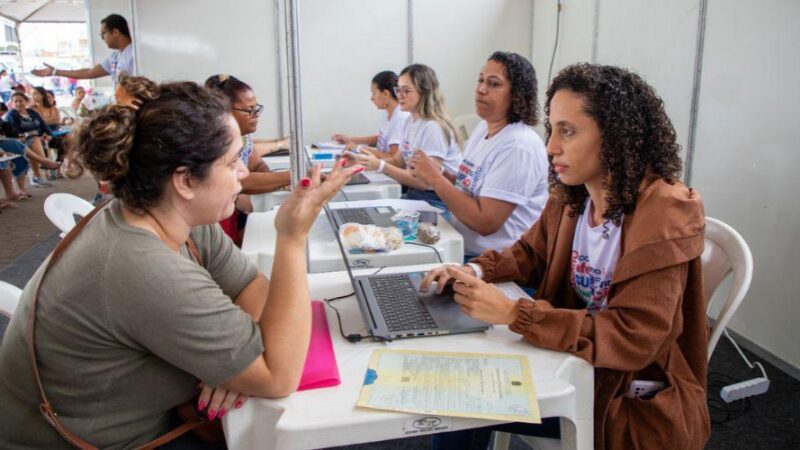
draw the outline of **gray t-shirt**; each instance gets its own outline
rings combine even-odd
[[[191,235],[202,256],[204,268],[196,263],[184,245],[178,255],[153,234],[126,224],[115,199],[87,225],[49,272],[42,286],[37,310],[36,341],[38,365],[48,396],[67,428],[99,448],[128,448],[138,446],[169,430],[168,418],[172,408],[191,399],[197,392],[198,380],[217,386],[246,369],[264,350],[260,329],[254,320],[231,301],[258,275],[255,266],[237,249],[216,224],[194,228]],[[27,285],[0,349],[0,448],[70,448],[38,411],[39,397],[27,355],[25,336],[30,300],[44,264]]]

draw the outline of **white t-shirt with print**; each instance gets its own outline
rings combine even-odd
[[[449,144],[439,123],[434,120],[427,120],[419,118],[415,120],[409,116],[404,128],[403,138],[400,147],[403,158],[407,165],[409,159],[417,149],[421,149],[430,157],[435,157],[441,159],[446,170],[451,173],[455,173],[461,161],[461,157],[459,149],[454,133],[451,132],[451,138]]]
[[[544,143],[532,127],[520,122],[507,125],[498,133],[487,140],[488,124],[482,120],[472,132],[456,175],[455,187],[474,198],[483,197],[505,201],[516,205],[512,213],[498,231],[485,237],[473,230],[453,216],[451,223],[464,237],[465,253],[473,255],[482,253],[485,249],[501,250],[512,245],[518,238],[538,220],[548,198],[548,162]]]
[[[381,111],[381,121],[379,129],[376,148],[382,152],[389,152],[392,145],[396,145],[400,146],[402,142],[404,128],[406,120],[410,117],[410,113],[406,111],[402,111],[399,106],[396,105],[390,119],[386,110]]]
[[[100,63],[101,67],[111,76],[113,83],[114,89],[116,89],[117,84],[120,73],[124,71],[131,75],[137,75],[134,59],[133,47],[133,43],[130,43],[126,48],[120,51],[114,51],[107,59]]]
[[[592,314],[607,309],[607,296],[619,256],[621,237],[621,228],[606,220],[596,227],[592,227],[590,221],[592,206],[591,199],[587,197],[587,202],[584,212],[578,219],[573,242],[570,271],[570,284],[578,295],[586,302],[587,308]]]

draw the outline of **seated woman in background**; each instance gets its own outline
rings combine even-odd
[[[208,78],[205,83],[206,87],[220,91],[230,101],[232,113],[242,133],[241,138],[243,146],[241,156],[243,163],[247,166],[250,173],[242,182],[242,194],[236,200],[236,210],[232,216],[224,220],[221,224],[226,232],[238,245],[241,241],[241,234],[246,223],[246,215],[252,212],[253,208],[248,194],[258,194],[271,192],[288,187],[291,182],[291,175],[290,171],[273,172],[255,149],[255,144],[251,134],[257,130],[258,122],[264,107],[258,102],[254,92],[249,85],[233,76],[219,74]]]
[[[433,188],[452,214],[451,222],[464,238],[465,255],[474,257],[488,249],[501,250],[512,245],[539,217],[548,197],[548,163],[544,143],[532,127],[537,124],[537,82],[534,69],[528,60],[516,53],[494,52],[481,70],[475,92],[475,106],[477,115],[483,119],[471,134],[454,182],[443,175],[435,163],[423,151],[417,151],[412,158],[412,174]]]
[[[35,331],[35,358],[44,388],[64,427],[99,448],[136,448],[162,435],[176,425],[173,409],[200,394],[198,405],[212,420],[241,405],[247,396],[282,397],[295,391],[302,372],[310,336],[310,302],[306,277],[305,246],[308,231],[324,203],[333,197],[359,167],[334,169],[322,184],[318,166],[281,207],[276,219],[276,268],[269,282],[222,232],[216,222],[232,213],[235,199],[248,172],[241,160],[241,133],[225,98],[192,82],[162,84],[137,110],[123,105],[106,105],[83,123],[78,133],[73,160],[109,182],[115,198],[89,218],[82,231],[77,227],[61,242],[70,243],[46,271],[38,270],[26,288],[0,348],[0,431],[4,448],[65,448],[67,443],[39,411],[41,400],[26,348],[27,317],[38,285]],[[203,442],[189,442],[183,448],[197,448]],[[101,274],[87,272],[87,267],[97,268]],[[193,432],[181,437],[192,440]]]
[[[395,91],[399,77],[393,71],[383,71],[374,76],[371,83],[371,95],[370,99],[379,110],[386,111],[381,116],[381,123],[377,135],[354,137],[342,134],[335,134],[332,139],[351,148],[362,144],[361,150],[366,150],[381,159],[393,160],[399,151],[399,146],[402,141],[402,135],[405,123],[410,114],[400,109]]]
[[[454,279],[455,298],[467,315],[495,324],[505,324],[535,346],[575,354],[595,366],[595,449],[660,448],[702,449],[711,434],[706,394],[708,324],[703,289],[701,256],[704,245],[704,208],[699,194],[679,181],[681,165],[675,131],[657,94],[641,77],[618,67],[578,64],[563,69],[548,88],[545,109],[552,194],[538,222],[508,250],[486,252],[466,266],[437,269],[428,274],[421,287],[427,289],[434,279],[442,286]],[[437,440],[441,447],[466,449],[465,436],[481,444],[471,448],[487,447],[490,429],[440,435]],[[536,301],[509,299],[491,283],[511,280],[536,288]],[[657,381],[662,385],[641,397],[632,394],[634,380]],[[542,432],[541,427],[527,426],[531,435]]]
[[[88,97],[85,88],[79,85],[75,90],[73,99],[70,105],[70,107],[75,114],[80,117],[86,116],[89,110],[93,108],[91,97]]]
[[[49,128],[56,127],[61,124],[61,118],[60,113],[55,104],[54,97],[49,96],[47,90],[40,86],[34,88],[32,95],[34,103],[33,109],[39,114]]]
[[[206,87],[219,90],[229,99],[233,115],[242,133],[241,139],[243,144],[242,158],[251,174],[242,181],[242,192],[246,194],[256,194],[270,192],[287,187],[290,183],[290,171],[272,172],[268,166],[254,150],[255,144],[251,135],[257,131],[258,123],[264,107],[258,103],[256,95],[249,85],[233,76],[225,75],[214,75],[206,80]]]
[[[11,124],[13,130],[25,144],[29,148],[36,154],[36,158],[32,158],[30,162],[34,175],[33,184],[42,187],[53,186],[42,176],[40,165],[46,169],[55,170],[60,169],[60,163],[50,160],[46,154],[43,142],[50,140],[50,132],[44,120],[34,109],[25,107],[29,98],[24,94],[16,92],[12,95],[13,108],[7,115],[7,122]]]
[[[442,209],[446,209],[445,205],[428,184],[414,176],[409,169],[409,163],[414,152],[419,149],[432,159],[442,171],[447,171],[452,177],[456,172],[461,160],[460,149],[455,130],[445,109],[444,101],[439,91],[439,83],[434,69],[422,64],[413,64],[403,69],[400,74],[396,90],[401,110],[411,113],[411,117],[406,121],[400,151],[388,160],[383,160],[368,152],[362,154],[346,151],[344,155],[370,170],[382,172],[408,187],[407,198],[426,201]]]

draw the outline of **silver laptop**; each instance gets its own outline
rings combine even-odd
[[[353,276],[348,258],[340,239],[333,212],[327,205],[323,208],[333,229],[365,323],[372,338],[384,340],[485,331],[489,328],[488,324],[465,315],[452,297],[452,290],[446,290],[441,294],[436,294],[432,288],[431,293],[421,294],[418,288],[427,272],[411,272],[392,274],[380,274],[361,276]]]

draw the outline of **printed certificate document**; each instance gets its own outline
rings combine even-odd
[[[373,352],[357,404],[360,407],[425,414],[533,423],[541,423],[537,399],[527,357],[522,355],[448,352],[433,352],[381,349]]]

